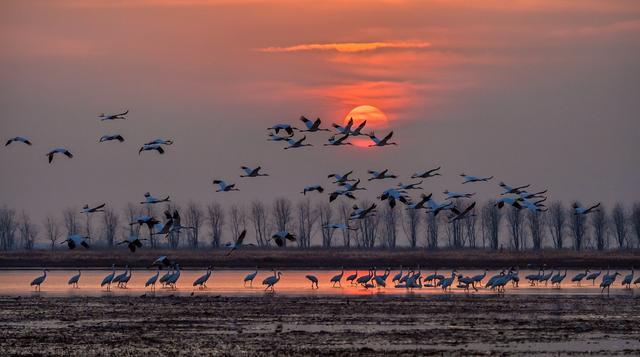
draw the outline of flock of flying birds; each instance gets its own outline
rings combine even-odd
[[[441,202],[436,201],[432,193],[427,194],[421,193],[417,200],[412,199],[407,192],[424,189],[420,185],[427,179],[440,176],[440,166],[411,174],[410,179],[419,181],[397,184],[383,191],[377,198],[382,202],[386,202],[393,209],[399,202],[405,205],[406,209],[423,210],[436,216],[443,211],[448,212],[447,222],[453,223],[474,215],[475,201],[463,207],[461,202],[472,199],[475,193],[444,191],[445,199]],[[519,210],[528,210],[532,212],[542,212],[547,210],[544,203],[547,199],[545,190],[534,192],[527,191],[531,184],[512,186],[500,181],[499,186],[503,191],[495,201],[495,206],[500,209],[507,205]],[[295,137],[296,132],[304,133],[331,132],[331,130],[323,127],[320,118],[313,121],[302,116],[300,120],[305,128],[300,129],[288,124],[277,124],[268,128],[268,141],[287,143],[285,150],[314,146],[307,142],[307,136]],[[381,147],[399,144],[390,141],[393,135],[393,130],[381,138],[372,132],[365,134],[366,120],[355,127],[352,117],[345,125],[332,124],[335,131],[324,146],[353,145],[347,141],[350,137],[367,136],[371,141],[370,147]],[[128,224],[148,227],[150,237],[157,235],[164,236],[195,228],[182,225],[179,211],[165,211],[163,223],[153,216],[141,215]],[[342,173],[332,173],[326,177],[338,186],[328,194],[329,203],[341,198],[356,200],[356,192],[368,189],[361,186],[361,179],[352,178],[353,170]],[[159,267],[171,265],[172,270],[159,279],[169,286],[174,286],[180,275],[179,265],[169,261],[167,257],[161,257],[152,264]],[[164,155],[166,147],[173,144],[173,140],[158,138],[143,144],[137,152],[155,151]],[[348,221],[362,220],[376,214],[377,204],[373,203],[365,207],[354,206]],[[88,236],[73,233],[60,243],[71,249],[81,246],[89,249]],[[113,271],[101,284],[109,286],[114,282],[125,286],[131,275],[128,267],[124,274],[116,275],[114,266]],[[399,178],[387,169],[368,171],[369,177],[367,181],[385,181]],[[282,247],[289,241],[296,241],[295,235],[287,231],[274,232],[271,238],[277,246]],[[269,176],[261,167],[242,166],[241,178],[255,178]],[[143,247],[142,241],[150,239],[133,236],[116,244],[126,245],[131,252]],[[240,191],[235,183],[229,183],[221,179],[214,179],[213,183],[217,188],[216,192]],[[494,176],[480,177],[461,173],[462,184],[485,183],[492,180]],[[229,249],[227,256],[237,249],[253,244],[245,244],[246,229],[234,241],[226,244]],[[46,155],[50,164],[58,154],[73,158],[72,152],[63,146],[50,150]],[[157,198],[146,192],[141,204],[152,205],[169,202],[169,196]],[[600,203],[587,207],[573,205],[574,215],[585,215],[597,211]],[[129,110],[120,113],[99,115],[100,121],[125,120]],[[21,143],[31,146],[32,141],[22,135],[7,139],[5,146]],[[304,187],[301,193],[305,195],[314,192],[321,194],[326,190],[320,183]],[[82,213],[89,215],[104,211],[105,203],[95,206],[84,205]],[[112,141],[125,142],[121,134],[107,134],[98,139],[100,143]],[[262,283],[272,289],[279,280],[282,272],[275,272]],[[341,229],[358,230],[344,223],[329,223],[323,229]],[[211,274],[211,267],[206,274],[194,283],[194,287],[204,285]],[[413,272],[404,279],[414,284],[419,281],[420,275]],[[31,283],[38,289],[46,277],[46,272]],[[501,273],[502,280],[513,280],[514,272]],[[381,279],[374,271],[368,274],[368,281]],[[155,286],[159,271],[145,286]],[[316,287],[318,283],[316,276],[306,276]],[[80,273],[70,279],[70,284],[77,284]],[[444,286],[448,286],[448,278],[443,278]],[[451,281],[457,275],[453,271]],[[458,275],[459,281],[465,277]]]
[[[377,198],[382,202],[386,201],[392,209],[399,202],[405,205],[407,209],[421,209],[436,215],[443,211],[449,211],[448,222],[453,223],[473,215],[476,201],[462,207],[461,201],[472,199],[475,193],[444,191],[445,201],[439,202],[430,194],[421,193],[418,199],[414,200],[409,196],[409,191],[422,190],[420,186],[424,180],[440,176],[440,166],[411,174],[410,179],[419,181],[404,183],[400,182],[383,191]],[[547,199],[545,190],[534,192],[527,191],[531,184],[512,186],[500,181],[499,186],[503,191],[495,201],[495,207],[502,208],[507,205],[519,210],[528,210],[534,212],[542,212],[547,210],[544,203]],[[301,115],[300,121],[305,126],[301,129],[289,124],[276,124],[268,128],[269,134],[268,141],[288,143],[284,149],[299,149],[313,145],[306,142],[307,136],[295,137],[296,132],[304,133],[331,132],[331,129],[323,128],[320,117],[313,121]],[[346,125],[332,124],[335,131],[324,146],[352,145],[346,140],[350,137],[368,136],[372,143],[369,147],[381,147],[398,144],[390,141],[393,135],[393,130],[380,139],[372,132],[365,134],[366,120],[354,127],[354,122],[352,117]],[[165,210],[163,223],[153,216],[139,215],[129,225],[147,226],[150,237],[156,235],[168,235],[194,228],[182,225],[179,212],[175,209],[173,213]],[[356,192],[368,189],[361,186],[361,179],[352,178],[353,170],[342,173],[334,173],[327,175],[337,187],[328,194],[329,203],[341,198],[356,200]],[[174,140],[157,138],[142,145],[137,152],[154,151],[164,155],[166,146],[172,145]],[[350,221],[365,219],[376,214],[377,204],[373,203],[364,208],[354,204],[350,217]],[[71,249],[81,246],[87,248],[90,237],[73,233],[60,243],[65,244]],[[387,169],[367,171],[369,175],[368,181],[386,181],[399,178]],[[282,247],[288,241],[296,241],[295,235],[287,231],[274,232],[271,238],[277,246]],[[262,171],[262,167],[252,167],[242,166],[241,178],[254,178],[270,176]],[[143,246],[142,241],[149,239],[135,236],[118,242],[119,246],[125,243],[132,253]],[[235,183],[229,183],[221,179],[214,179],[213,184],[217,187],[216,192],[226,192],[239,191]],[[460,173],[463,180],[462,184],[485,183],[492,180],[493,176],[480,177]],[[234,241],[226,244],[230,249],[228,254],[241,247],[253,244],[245,244],[246,231],[243,231]],[[63,155],[73,159],[73,155],[67,148],[59,147],[49,151],[46,155],[50,164],[56,155]],[[141,204],[153,205],[170,201],[169,196],[158,198],[147,192]],[[126,120],[129,110],[119,113],[98,115],[100,121]],[[599,203],[589,207],[573,206],[575,215],[586,215],[598,210]],[[85,204],[81,213],[88,215],[104,211],[105,203],[91,207]],[[322,193],[326,190],[320,183],[304,187],[301,193],[305,195],[312,192]],[[18,142],[31,146],[32,141],[23,136],[17,136],[7,140],[5,147]],[[99,142],[117,141],[124,142],[124,137],[118,133],[101,136]],[[344,223],[329,223],[324,229],[355,229]]]

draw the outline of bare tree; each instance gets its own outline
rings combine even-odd
[[[440,219],[443,221],[448,242],[449,247],[457,249],[463,247],[463,237],[462,224],[461,220],[457,220],[453,222],[449,223],[447,219],[440,216]]]
[[[186,229],[187,239],[188,243],[190,247],[196,249],[199,245],[199,233],[202,227],[203,221],[203,213],[201,207],[198,203],[192,201],[187,204],[185,219],[186,227],[192,227],[192,229]]]
[[[88,213],[84,213],[85,219],[85,235],[89,237],[93,236],[92,235],[92,221],[93,215]]]
[[[63,212],[64,224],[65,228],[68,236],[71,235],[77,234],[79,230],[79,227],[77,211],[73,208],[68,208]]]
[[[586,220],[585,215],[579,214],[575,214],[570,208],[569,213],[569,223],[571,231],[571,234],[574,240],[574,249],[579,251],[583,248],[584,240],[586,233],[586,226],[585,222]],[[578,204],[577,202],[573,204]]]
[[[631,217],[630,216],[632,226],[636,236],[637,246],[640,247],[640,203],[635,203],[632,208]]]
[[[539,250],[542,248],[544,237],[544,231],[543,227],[544,223],[543,217],[543,213],[539,211],[531,211],[529,210],[527,214],[527,223],[530,233],[532,241],[532,246],[534,250]]]
[[[420,222],[420,213],[418,209],[408,208],[405,212],[403,216],[402,224],[403,230],[409,242],[410,247],[416,249],[418,242],[418,233]]]
[[[225,217],[223,208],[221,207],[219,203],[215,202],[216,203],[210,203],[207,207],[207,220],[209,224],[211,237],[211,245],[215,248],[221,247],[220,246],[224,224],[224,219]]]
[[[265,205],[260,201],[254,200],[251,205],[251,221],[253,225],[256,239],[258,246],[263,247],[270,245],[269,234],[269,227],[266,209]]]
[[[562,249],[564,245],[563,243],[566,223],[566,211],[560,202],[556,201],[551,204],[546,218],[546,224],[553,241],[554,247],[557,249]]]
[[[600,209],[594,212],[591,217],[591,223],[595,240],[597,250],[601,251],[608,247],[608,243],[606,240],[606,233],[608,222],[608,220],[604,206],[601,206]]]
[[[488,241],[489,241],[491,249],[496,250],[499,248],[499,239],[500,223],[502,215],[498,207],[496,207],[494,203],[488,200],[483,206],[481,212],[482,216],[483,238],[486,235]]]
[[[511,239],[511,245],[513,249],[518,250],[524,248],[523,239],[524,241],[524,229],[523,218],[521,212],[521,210],[513,207],[507,212],[507,222],[509,227],[509,231]]]
[[[378,236],[378,231],[380,220],[378,214],[368,214],[365,218],[357,220],[358,227],[359,227],[357,236],[358,238],[356,241],[358,247],[373,248],[375,245],[376,240]],[[364,201],[358,206],[363,207],[368,207],[372,204],[368,201]]]
[[[397,238],[398,214],[395,208],[385,205],[382,211],[382,218],[384,233],[383,231],[384,236],[382,240],[383,246],[387,248],[396,248]]]
[[[246,229],[246,213],[244,207],[234,204],[229,208],[230,227],[233,241],[235,241],[242,231]]]
[[[461,220],[457,220],[451,223],[450,223],[443,217],[446,222],[444,226],[445,226],[445,232],[447,236],[449,246],[455,248],[462,248],[464,244],[463,239],[462,223]],[[454,203],[455,207],[461,207],[462,203],[461,199],[457,199]]]
[[[127,219],[127,223],[129,227],[129,236],[139,236],[140,232],[141,226],[137,224],[132,225],[128,223],[134,222],[136,218],[142,213],[140,206],[132,204],[133,203],[128,203],[124,211],[125,216]]]
[[[19,226],[20,238],[22,243],[22,247],[27,250],[33,249],[35,241],[37,237],[38,233],[38,229],[36,225],[32,223],[29,216],[23,211],[20,218]]]
[[[291,201],[285,198],[278,198],[274,201],[273,208],[273,216],[275,228],[279,231],[288,231],[288,230],[292,215],[292,206]],[[286,240],[284,240],[284,244],[286,247]]]
[[[477,214],[474,213],[470,214],[462,220],[463,230],[463,235],[464,239],[469,247],[474,248],[476,247],[476,236]]]
[[[426,228],[425,230],[427,246],[430,249],[438,249],[439,226],[439,222],[436,216],[431,212],[426,212]]]
[[[55,245],[61,234],[59,222],[51,215],[47,215],[44,224],[45,229],[47,236],[47,238],[50,242],[50,246],[51,250],[55,250]]]
[[[313,211],[311,207],[310,199],[306,199],[299,202],[297,206],[298,230],[298,243],[299,247],[304,248],[308,248],[311,244],[311,240],[313,233],[313,229],[317,216]]]
[[[615,205],[612,213],[612,217],[614,232],[618,245],[620,249],[624,248],[627,242],[627,216],[624,207],[619,203]]]
[[[320,221],[320,228],[322,236],[322,246],[325,248],[330,248],[332,245],[333,236],[335,231],[332,227],[328,227],[332,222],[333,210],[330,204],[326,202],[322,202],[317,205],[316,210],[318,214]]]
[[[273,212],[275,224],[278,231],[287,231],[289,223],[291,219],[292,209],[292,205],[290,201],[286,198],[277,198],[274,202],[273,208]]]
[[[18,223],[16,217],[15,211],[4,207],[0,209],[0,245],[2,250],[6,251],[14,248],[15,242],[15,233],[18,227]]]
[[[350,219],[350,215],[352,210],[351,206],[347,202],[342,202],[339,207],[340,219],[341,221],[346,227],[350,227],[352,223]],[[351,246],[352,230],[348,229],[342,229],[343,246],[348,248]]]
[[[118,215],[114,209],[108,207],[104,209],[103,220],[103,233],[105,241],[108,247],[112,247],[116,238],[116,234],[118,230],[119,224],[119,219]]]

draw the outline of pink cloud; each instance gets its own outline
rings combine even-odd
[[[357,52],[372,51],[380,49],[418,49],[430,47],[430,43],[422,41],[389,41],[387,42],[355,42],[315,44],[302,44],[284,47],[270,47],[258,49],[262,52],[279,53],[307,51],[312,51],[316,50],[323,51],[331,50],[339,52],[353,53]]]

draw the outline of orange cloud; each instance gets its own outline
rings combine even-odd
[[[349,53],[371,51],[381,49],[416,49],[429,47],[430,43],[422,41],[393,41],[389,42],[358,42],[338,43],[316,44],[303,44],[285,47],[270,47],[258,49],[263,52],[275,53],[308,51],[321,50],[319,51],[333,50],[339,52],[345,52]]]

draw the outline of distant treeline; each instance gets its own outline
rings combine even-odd
[[[85,216],[79,207],[66,208],[60,215],[48,215],[43,222],[33,222],[26,212],[19,212],[7,207],[0,208],[0,250],[67,247],[57,244],[70,235],[77,234],[89,236],[91,246],[110,247],[131,236],[148,237],[151,247],[194,248],[219,247],[236,239],[245,228],[248,232],[246,243],[254,243],[260,247],[274,246],[271,236],[276,231],[288,231],[296,235],[298,248],[306,248],[313,246],[363,248],[381,247],[388,248],[403,247],[435,249],[440,248],[470,248],[522,250],[548,248],[572,248],[576,250],[591,249],[598,250],[640,247],[640,202],[629,206],[618,203],[612,209],[602,206],[590,215],[575,215],[572,207],[558,202],[551,203],[545,213],[506,207],[499,209],[493,200],[478,204],[471,215],[453,223],[447,223],[448,212],[442,212],[436,216],[423,210],[408,209],[401,205],[391,208],[387,205],[379,204],[376,214],[361,220],[349,220],[353,202],[330,203],[326,202],[313,202],[308,198],[294,202],[286,198],[279,198],[267,204],[261,201],[254,201],[249,204],[224,207],[216,202],[204,205],[193,202],[180,206],[172,202],[160,205],[127,204],[123,209],[107,206],[104,211]],[[165,210],[180,212],[184,225],[195,228],[166,236],[155,235],[144,226],[128,224],[142,214],[162,218]],[[358,201],[360,207],[371,205],[370,201]],[[330,228],[330,224],[346,224],[341,228]]]

